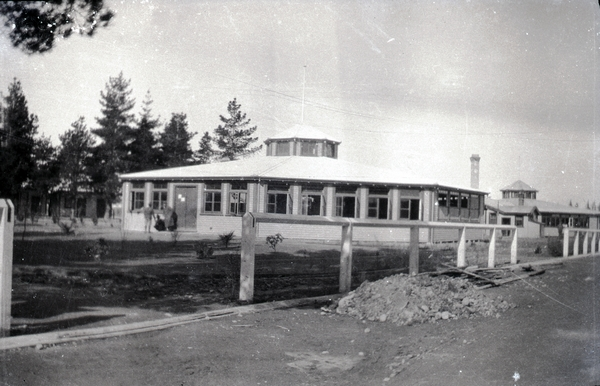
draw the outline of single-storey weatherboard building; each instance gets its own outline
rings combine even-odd
[[[241,217],[246,212],[272,213],[284,216],[296,215],[388,220],[429,221],[444,221],[474,223],[484,223],[484,199],[487,193],[478,189],[447,185],[391,169],[384,169],[338,159],[339,141],[309,126],[296,125],[290,130],[266,140],[266,155],[256,155],[238,160],[141,172],[121,175],[123,186],[123,226],[125,230],[141,232],[144,228],[143,207],[151,205],[156,213],[162,216],[166,207],[171,207],[178,214],[178,230],[197,232],[201,236],[213,236],[232,231],[240,237],[242,224]],[[286,238],[324,240],[338,240],[342,237],[339,227],[307,225],[260,223],[258,237],[279,233]],[[354,229],[354,240],[365,242],[409,242],[409,230],[400,228],[358,228]],[[457,239],[458,231],[421,229],[420,242],[452,241]],[[480,230],[468,230],[467,239],[478,239],[482,237]],[[472,174],[478,172],[478,157],[472,159]]]
[[[501,189],[502,198],[497,200],[486,198],[485,202],[487,223],[494,224],[513,225],[517,227],[519,237],[528,238],[539,238],[559,235],[559,229],[565,226],[570,228],[589,229],[600,229],[600,214],[597,210],[558,204],[537,199],[538,190],[519,180]]]

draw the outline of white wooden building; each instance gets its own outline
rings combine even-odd
[[[487,193],[476,188],[452,186],[394,169],[385,169],[337,159],[341,142],[311,127],[296,125],[289,130],[266,140],[266,153],[238,160],[126,174],[120,176],[123,186],[123,227],[130,231],[142,231],[144,223],[141,209],[150,204],[159,215],[169,206],[177,213],[179,230],[196,232],[201,236],[216,235],[232,231],[241,236],[241,216],[246,212],[273,213],[283,216],[297,215],[378,219],[382,221],[413,220],[484,223],[484,198]],[[259,236],[280,233],[286,238],[329,240],[340,240],[338,228],[285,224],[261,224]],[[365,228],[355,230],[354,240],[370,242],[408,241],[409,235],[406,229]],[[435,234],[423,229],[419,238],[423,242],[455,240],[458,232],[438,230]],[[474,163],[470,173],[478,174],[478,163]],[[469,239],[482,238],[474,230]]]
[[[515,225],[518,229],[518,236],[525,238],[536,238],[552,236],[558,236],[560,227],[567,226],[572,228],[591,229],[600,229],[600,212],[596,210],[567,205],[558,204],[537,199],[538,190],[519,180],[501,189],[502,198],[498,200],[486,198],[485,202],[487,223],[492,224]]]

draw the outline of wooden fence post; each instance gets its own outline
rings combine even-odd
[[[352,263],[352,249],[353,227],[351,223],[342,226],[342,238],[341,242],[340,265],[339,288],[339,293],[346,293],[350,291],[351,287]]]
[[[563,257],[568,257],[569,251],[569,228],[565,227],[563,227]]]
[[[409,267],[409,275],[413,276],[419,273],[419,227],[414,226],[410,228],[410,238]]]
[[[587,231],[585,231],[584,235],[583,250],[582,254],[585,255],[589,254],[588,253],[589,235],[589,232]]]
[[[598,239],[597,238],[598,232],[593,232],[592,236],[591,247],[591,254],[595,254],[598,251],[597,244]]]
[[[459,238],[457,250],[457,267],[466,267],[466,227],[461,227],[463,228],[459,228]]]
[[[13,259],[14,207],[11,201],[7,199],[0,199],[0,337],[10,336],[11,314],[12,271]]]
[[[242,221],[241,260],[240,269],[240,284],[239,301],[253,301],[254,284],[255,262],[256,225],[253,217],[251,213],[247,213],[243,216]]]
[[[580,232],[577,230],[575,230],[575,235],[573,249],[573,256],[578,256],[579,254],[579,244]]]
[[[496,232],[497,234],[496,228],[492,228],[490,238],[488,256],[488,268],[494,268],[495,266],[495,257],[496,237]]]
[[[518,244],[517,246],[518,240],[518,230],[515,228],[512,233],[513,233],[513,237],[511,242],[510,257],[511,264],[517,264],[518,260],[518,255],[517,257],[518,251]]]

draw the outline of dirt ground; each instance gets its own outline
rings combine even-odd
[[[494,296],[501,296],[517,306],[495,317],[449,320],[404,326],[384,322],[364,321],[314,308],[296,308],[232,316],[197,322],[165,330],[122,337],[49,346],[1,351],[0,385],[371,385],[600,385],[600,339],[598,324],[600,317],[600,297],[596,296],[599,279],[596,256],[572,260],[560,265],[548,267],[544,274],[483,291]],[[127,303],[126,298],[112,296],[110,287],[68,286],[56,278],[53,296],[46,279],[38,278],[38,285],[45,290],[35,292],[35,281],[20,284],[28,293],[20,291],[22,310],[20,323],[46,322],[38,330],[43,331],[120,323],[147,318],[168,317],[182,312],[181,305],[169,308],[167,302],[144,292],[143,279],[158,272],[148,273],[148,261],[141,258],[126,261],[110,260],[102,263],[103,269],[118,265],[119,271],[142,277],[129,291],[144,294]],[[233,305],[213,302],[226,296],[226,290],[199,294],[186,287],[193,300],[178,293],[167,296],[189,306],[188,312]],[[43,303],[55,302],[57,311],[52,315],[34,315],[30,295],[48,293]],[[85,305],[86,294],[106,294],[107,304],[98,304],[96,316],[91,316]],[[34,272],[36,267],[46,272],[50,258],[37,264],[15,264],[16,269]],[[66,278],[74,265],[63,250],[64,264],[50,265],[56,271],[63,267]],[[92,272],[100,269],[97,262],[78,262],[80,267],[93,266]],[[171,261],[158,266],[162,271],[179,265]],[[180,269],[195,269],[187,256]],[[35,328],[24,328],[21,333],[36,332]],[[76,300],[82,304],[76,307],[68,306]],[[22,250],[16,250],[25,259],[28,255]],[[155,261],[166,257],[154,256]]]

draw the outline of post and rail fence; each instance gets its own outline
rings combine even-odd
[[[352,218],[306,216],[294,215],[284,216],[273,214],[248,212],[243,216],[242,225],[240,281],[239,301],[253,301],[254,291],[255,249],[257,233],[257,224],[263,223],[299,224],[306,225],[325,225],[341,227],[341,240],[339,286],[339,293],[349,292],[351,287],[353,230],[358,227],[408,228],[410,232],[409,243],[409,274],[414,275],[418,273],[419,259],[419,235],[420,229],[458,229],[457,262],[457,267],[466,267],[466,229],[481,229],[490,231],[490,236],[488,254],[488,268],[495,267],[496,238],[499,230],[511,231],[512,238],[510,249],[510,258],[511,264],[517,264],[517,227],[509,225],[434,222],[420,221],[356,219]]]
[[[573,228],[564,227],[562,231],[563,233],[563,258],[569,257],[570,241],[571,234],[573,234],[573,253],[572,257],[577,257],[596,254],[599,250],[598,245],[600,229],[595,229]],[[583,242],[581,254],[579,249],[580,245],[580,235],[583,234]],[[590,233],[591,235],[591,241],[590,238]]]

